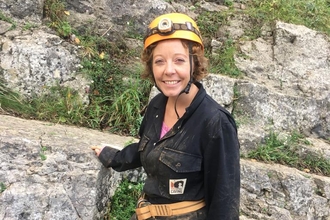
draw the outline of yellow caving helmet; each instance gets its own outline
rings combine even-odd
[[[148,28],[147,33],[144,39],[144,50],[150,45],[154,43],[162,40],[171,39],[183,39],[188,40],[199,43],[203,47],[202,38],[199,30],[195,21],[191,18],[185,14],[179,13],[168,13],[170,14],[165,14],[158,17],[153,20],[150,24]]]

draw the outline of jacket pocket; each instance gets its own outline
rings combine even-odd
[[[141,137],[139,144],[138,151],[140,152],[144,150],[147,145],[150,139],[146,136],[144,134],[143,137]]]
[[[175,150],[167,148],[164,148],[161,154],[160,155],[159,160],[174,171],[178,173],[194,172],[201,171],[202,159],[202,157],[197,155],[190,154],[185,152]]]

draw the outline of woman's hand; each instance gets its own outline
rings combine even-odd
[[[100,154],[103,149],[103,147],[99,146],[91,146],[91,149],[94,150],[94,151],[97,156],[98,158]]]

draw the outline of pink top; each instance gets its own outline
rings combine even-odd
[[[162,138],[170,129],[163,121],[162,126],[160,138]]]

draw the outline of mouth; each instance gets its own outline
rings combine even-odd
[[[179,80],[173,80],[171,81],[163,81],[165,84],[172,85],[176,84],[180,82]]]

